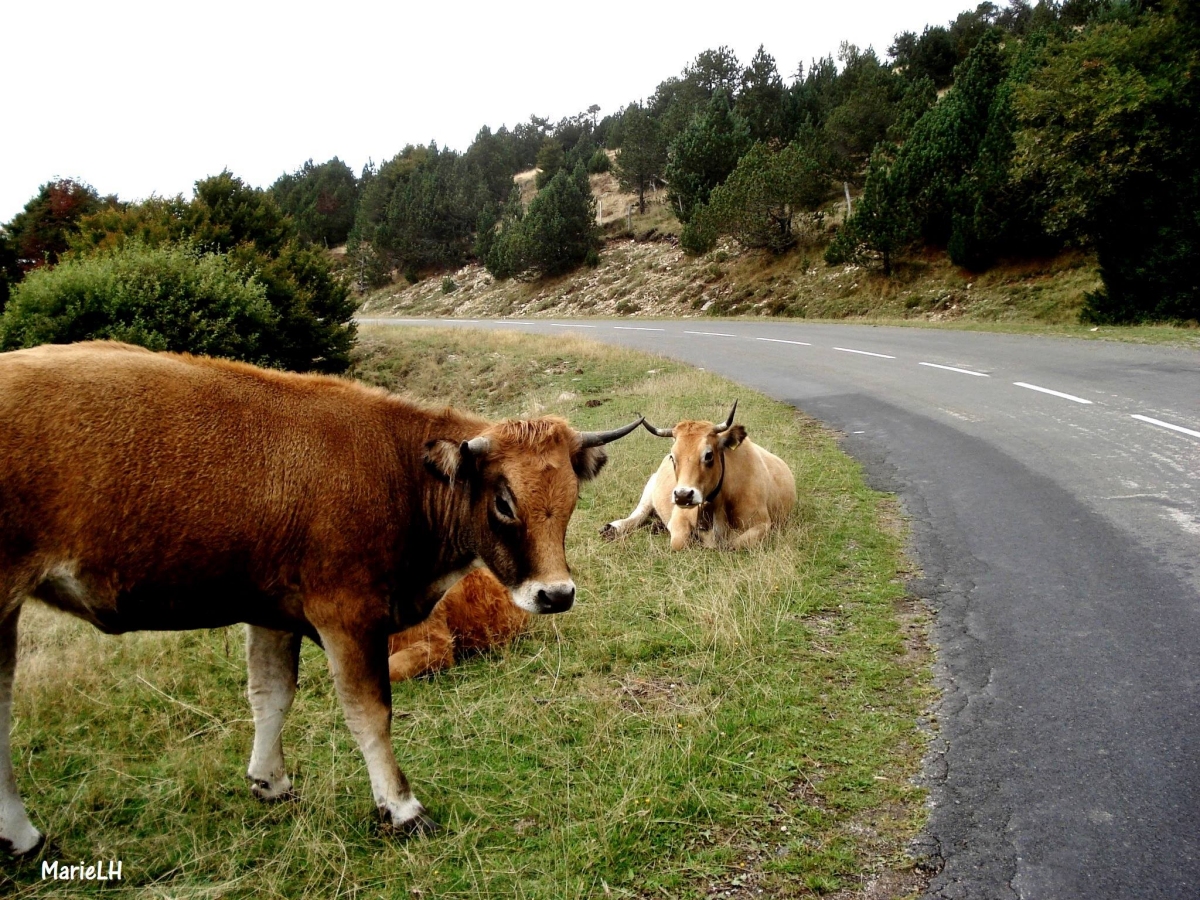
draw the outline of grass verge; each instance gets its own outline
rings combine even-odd
[[[300,798],[268,807],[253,801],[242,778],[252,738],[239,629],[110,638],[33,603],[24,615],[13,744],[18,778],[35,821],[56,841],[47,858],[123,860],[123,892],[146,897],[790,897],[912,894],[921,884],[902,848],[923,820],[922,792],[911,784],[925,745],[916,723],[931,693],[922,615],[905,600],[899,519],[889,499],[870,490],[827,431],[789,408],[681,364],[577,340],[422,329],[364,329],[355,367],[358,378],[502,416],[546,411],[567,415],[580,428],[611,427],[643,411],[662,424],[683,417],[720,417],[738,395],[739,415],[752,437],[790,462],[799,487],[798,507],[784,528],[753,553],[669,552],[665,537],[643,530],[614,545],[599,539],[599,526],[630,511],[668,443],[640,431],[610,448],[610,465],[584,490],[567,540],[580,600],[568,615],[540,618],[515,646],[396,688],[393,739],[401,765],[446,831],[430,839],[400,843],[376,833],[365,767],[340,716],[321,651],[305,643],[300,691],[283,736]],[[41,881],[37,862],[0,873],[0,896],[81,896],[104,890],[98,885]]]

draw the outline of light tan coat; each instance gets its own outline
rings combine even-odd
[[[724,429],[709,421],[683,421],[671,428],[674,439],[672,449],[646,484],[639,503],[627,518],[609,523],[601,532],[611,540],[626,535],[644,523],[654,513],[669,531],[673,550],[683,549],[696,537],[705,547],[749,548],[761,542],[773,528],[787,518],[796,500],[794,477],[784,460],[749,440],[741,424]]]

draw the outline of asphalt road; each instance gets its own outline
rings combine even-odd
[[[939,866],[928,895],[939,898],[1170,898],[1200,898],[1200,352],[1104,342],[897,328],[695,320],[446,322],[451,324],[559,334],[564,331],[660,353],[730,377],[789,403],[846,434],[844,447],[861,462],[874,486],[899,493],[913,522],[915,555],[924,575],[913,589],[933,603],[941,687],[940,730],[926,766],[933,807],[923,849]],[[680,411],[681,416],[718,417],[717,409]]]

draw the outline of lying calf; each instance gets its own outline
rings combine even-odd
[[[530,614],[513,603],[510,593],[487,568],[474,569],[447,591],[424,622],[391,636],[389,642],[389,678],[394,682],[447,668],[466,655],[480,652],[511,642],[525,630]]]
[[[737,405],[736,400],[725,423],[719,425],[706,421],[682,421],[671,428],[659,429],[644,421],[645,427],[657,436],[675,438],[671,451],[648,481],[638,505],[627,518],[607,524],[600,533],[611,540],[625,535],[642,525],[651,514],[656,514],[670,533],[672,550],[683,549],[695,534],[708,547],[748,548],[762,541],[773,526],[785,520],[795,503],[796,490],[793,476],[785,461],[747,439],[745,427],[732,424]]]

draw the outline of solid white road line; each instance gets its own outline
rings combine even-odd
[[[526,326],[539,326],[546,323],[536,321],[518,320],[499,320],[499,324],[523,325]]]
[[[686,331],[683,333],[687,334],[709,336],[718,336],[735,337],[738,335],[727,333],[699,332],[700,331]]]
[[[630,330],[645,331],[662,332],[666,330],[663,328],[643,327],[627,326],[613,326],[614,330]]]
[[[920,362],[919,365],[937,368],[958,373],[980,377],[991,377],[984,373],[977,372],[954,367],[926,362]]]
[[[1131,416],[1138,420],[1164,428],[1183,433],[1200,439],[1200,432],[1149,417],[1135,414]]]
[[[782,343],[795,345],[808,346],[812,346],[812,343],[779,339],[764,338],[760,337],[755,340],[770,342]]]
[[[555,327],[582,328],[596,328],[597,326],[588,324],[570,323],[551,323],[547,323]]]
[[[895,359],[896,357],[878,353],[847,348],[838,347],[834,347],[835,350],[857,354],[889,359]]]
[[[1065,393],[1038,386],[1031,384],[1021,382],[1017,382],[1013,385],[1028,389],[1059,397],[1065,399],[1082,404],[1090,405],[1094,402],[1089,400]]]

